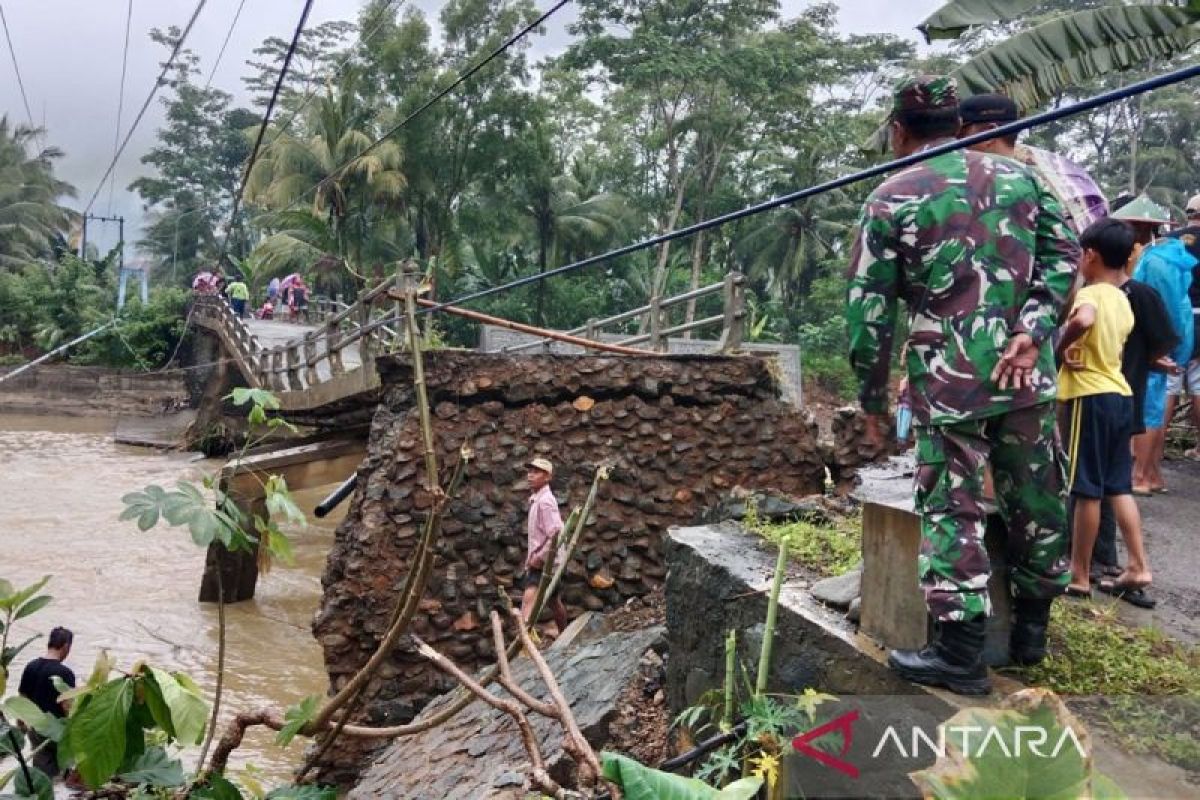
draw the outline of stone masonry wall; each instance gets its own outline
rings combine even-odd
[[[801,495],[822,491],[824,476],[813,419],[779,400],[774,380],[762,361],[746,357],[688,356],[637,358],[544,355],[517,357],[461,351],[430,352],[426,362],[440,463],[447,476],[463,442],[475,451],[463,488],[448,508],[430,587],[411,630],[470,670],[494,661],[485,619],[500,590],[519,600],[525,544],[525,464],[536,455],[551,458],[556,468],[553,486],[566,518],[571,507],[583,505],[596,466],[607,461],[615,467],[587,524],[579,551],[565,574],[562,596],[573,613],[617,607],[630,597],[646,594],[664,582],[663,539],[668,526],[691,522],[735,484]],[[323,579],[325,594],[312,630],[322,645],[332,685],[339,688],[369,657],[386,627],[432,498],[422,487],[421,437],[408,364],[398,359],[379,360],[385,392],[372,424],[368,449],[348,515],[338,529]],[[371,682],[360,716],[377,725],[405,721],[448,685],[441,675],[402,644]],[[365,753],[343,738],[323,777],[345,782],[360,767]]]

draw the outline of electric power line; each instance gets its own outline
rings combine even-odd
[[[3,25],[4,32],[11,58],[17,82],[24,106],[31,128],[37,127],[32,116],[29,103],[11,36],[2,4],[0,4],[0,21]]]
[[[91,196],[82,213],[87,213],[91,208],[109,177],[112,173],[120,157],[153,101],[159,88],[166,83],[166,78],[202,10],[206,4],[207,0],[199,0],[188,22],[181,35],[175,44],[167,61],[164,65],[152,88],[124,139],[121,143]]]
[[[238,189],[234,197],[228,225],[218,261],[218,266],[224,258],[242,200],[248,180],[257,158],[275,106],[282,89],[293,58],[297,49],[314,0],[306,1],[287,51],[261,123],[250,155],[242,175]]]
[[[504,284],[470,293],[448,301],[420,308],[417,313],[432,313],[451,306],[457,306],[611,260],[784,206],[820,194],[879,176],[954,151],[964,149],[979,143],[1007,136],[1170,85],[1200,76],[1200,64],[1190,66],[1100,94],[1067,106],[1062,106],[977,134],[933,147],[750,206],[662,234],[560,267],[514,280]]]
[[[206,91],[211,85],[216,72],[222,60],[236,25],[239,20],[247,0],[240,0],[238,7],[227,31],[220,49],[217,55],[205,85]]]
[[[120,143],[120,137],[123,109],[123,104],[125,89],[133,7],[133,0],[128,0],[121,73],[114,137],[114,158]],[[111,216],[115,184],[115,175],[113,175],[109,182],[108,212]]]
[[[461,74],[451,83],[373,141],[355,156],[338,165],[325,177],[301,193],[282,210],[286,211],[296,207],[303,198],[337,176],[344,169],[374,150],[434,105],[452,92],[491,62],[503,54],[521,39],[539,27],[555,13],[568,4],[572,0],[561,0],[532,22],[524,27],[494,50],[485,58]]]
[[[283,122],[279,123],[276,133],[266,145],[268,148],[277,141],[319,91],[319,87],[313,87],[308,90],[300,103]],[[376,23],[369,34],[360,37],[360,42],[365,43],[371,40],[387,20],[386,15],[396,0],[387,0],[380,8],[376,18]],[[355,57],[352,51],[331,71],[331,75],[340,75],[347,65]]]

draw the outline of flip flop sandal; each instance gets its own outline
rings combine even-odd
[[[1134,488],[1131,493],[1137,497],[1153,497],[1153,491],[1148,489],[1142,489]]]
[[[1170,492],[1169,488],[1165,486],[1159,487],[1152,489],[1152,492],[1156,494],[1169,494]]]
[[[1093,596],[1090,587],[1088,589],[1084,589],[1070,585],[1067,585],[1064,595],[1068,598],[1082,600],[1091,600]]]
[[[1100,591],[1113,597],[1127,602],[1136,607],[1146,609],[1154,609],[1158,602],[1147,594],[1144,587],[1129,586],[1111,582],[1109,583],[1101,583],[1097,587]]]

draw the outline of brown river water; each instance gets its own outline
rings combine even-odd
[[[75,642],[68,663],[84,681],[99,651],[107,650],[125,670],[139,660],[189,674],[210,696],[216,679],[217,607],[196,602],[204,555],[184,529],[161,526],[141,534],[133,523],[119,521],[122,495],[154,482],[169,487],[182,478],[198,479],[220,462],[195,460],[191,454],[166,453],[114,444],[111,434],[113,420],[0,415],[0,576],[21,587],[46,575],[53,576],[46,590],[55,598],[47,608],[13,626],[17,642],[37,633],[44,637],[26,650],[14,665],[17,675],[28,659],[41,654],[46,631],[59,624],[74,630]],[[328,518],[291,532],[297,561],[293,567],[277,565],[259,581],[256,600],[227,607],[227,687],[222,717],[268,705],[286,708],[310,693],[324,695],[327,685],[319,648],[308,629],[321,594],[319,579],[337,520]],[[254,730],[232,760],[234,777],[248,766],[271,782],[283,783],[302,756],[302,743],[285,749],[274,746],[270,732]],[[301,507],[310,511],[326,490],[298,492]]]

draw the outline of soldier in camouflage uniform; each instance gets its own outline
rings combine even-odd
[[[1010,650],[1014,661],[1031,664],[1043,657],[1050,604],[1069,580],[1062,464],[1055,429],[1056,374],[1051,339],[1059,312],[1073,280],[1080,250],[1053,197],[1023,164],[975,152],[957,151],[929,159],[890,176],[870,197],[863,208],[851,255],[848,296],[850,359],[861,385],[860,399],[872,436],[878,439],[888,407],[889,366],[900,298],[905,301],[911,323],[905,358],[917,444],[916,505],[923,519],[919,572],[928,607],[939,626],[934,643],[920,651],[892,651],[888,662],[906,678],[968,694],[990,691],[981,655],[990,602],[987,588],[989,561],[983,539],[985,514],[981,507],[985,465],[991,463],[998,507],[1009,531],[1009,563],[1016,615]],[[954,139],[959,125],[957,91],[952,78],[926,76],[904,81],[896,88],[890,131],[892,150],[901,157]]]

